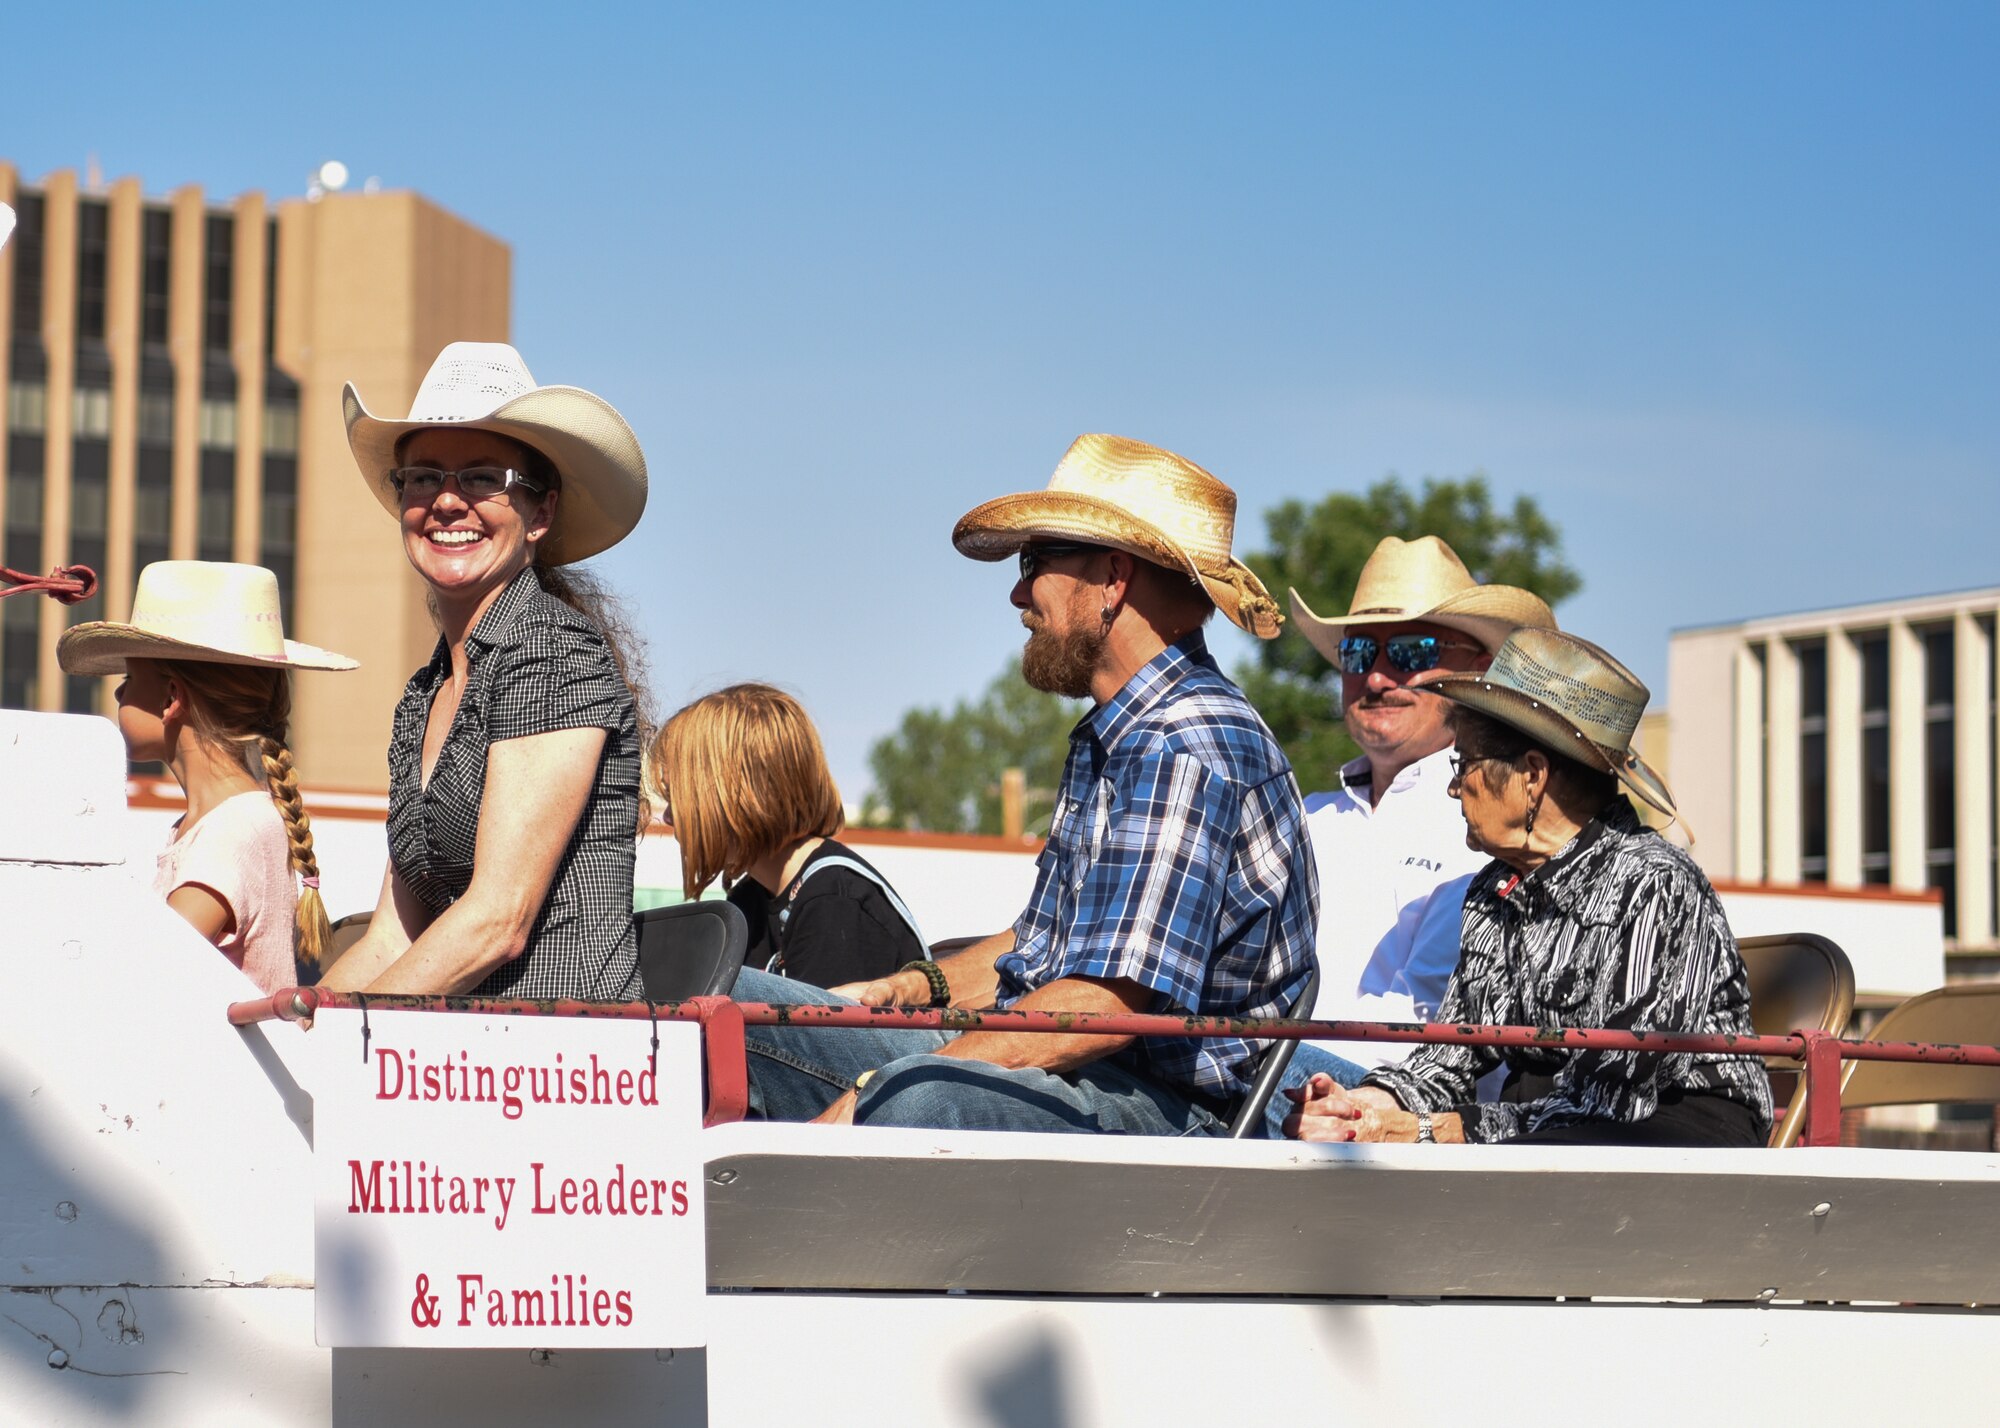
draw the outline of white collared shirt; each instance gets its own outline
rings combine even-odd
[[[1321,903],[1317,945],[1321,983],[1313,1015],[1321,1020],[1424,1021],[1433,1017],[1459,959],[1462,907],[1467,885],[1489,858],[1466,847],[1466,826],[1456,801],[1448,796],[1451,750],[1446,749],[1402,769],[1375,807],[1369,803],[1369,765],[1364,757],[1343,766],[1341,788],[1307,796],[1304,804],[1318,868]],[[1328,1043],[1324,1049],[1363,1065],[1397,1064],[1413,1049],[1409,1043]]]

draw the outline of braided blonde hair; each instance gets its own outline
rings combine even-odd
[[[161,668],[189,691],[190,725],[199,736],[218,746],[236,749],[248,769],[263,773],[272,799],[286,826],[291,871],[303,880],[295,918],[295,957],[303,967],[318,968],[331,940],[330,924],[317,885],[320,875],[308,816],[299,791],[297,772],[287,741],[291,704],[290,676],[285,670],[206,662],[161,661]]]

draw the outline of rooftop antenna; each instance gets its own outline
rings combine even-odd
[[[14,210],[6,204],[0,202],[0,249],[4,249],[6,243],[15,225],[16,220]]]
[[[344,188],[349,179],[349,171],[346,165],[338,160],[328,160],[316,168],[308,179],[306,196],[309,201],[316,201],[328,193],[337,192]]]

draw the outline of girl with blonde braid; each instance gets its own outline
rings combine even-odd
[[[296,983],[302,968],[316,968],[329,942],[328,920],[318,892],[319,870],[288,739],[292,669],[352,670],[354,660],[283,638],[276,577],[258,566],[172,561],[152,564],[141,573],[130,622],[82,623],[65,632],[57,648],[63,669],[72,674],[124,674],[117,692],[120,730],[132,759],[163,761],[185,793],[188,807],[158,861],[154,885],[167,903],[267,993]]]

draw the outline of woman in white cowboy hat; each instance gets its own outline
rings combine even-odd
[[[636,646],[601,586],[566,567],[612,546],[635,526],[646,502],[646,463],[631,429],[604,400],[574,387],[538,386],[511,346],[463,341],[446,347],[427,374],[405,419],[372,416],[351,384],[343,395],[349,442],[369,491],[399,523],[407,559],[427,585],[441,635],[431,662],[412,677],[396,710],[390,750],[389,872],[368,931],[324,979],[335,990],[619,1000],[637,995],[639,978],[631,908],[635,839],[641,818],[642,714]]]
[[[1638,821],[1627,792],[1671,818],[1676,813],[1671,791],[1630,747],[1649,692],[1623,665],[1593,643],[1550,629],[1521,629],[1505,640],[1486,672],[1452,675],[1423,687],[1451,701],[1456,740],[1453,786],[1465,819],[1468,843],[1495,859],[1473,881],[1465,897],[1461,958],[1435,1019],[1443,1024],[1501,1024],[1735,1035],[1753,1034],[1746,973],[1717,896],[1690,855]],[[1302,1103],[1286,1127],[1306,1139],[1739,1146],[1763,1145],[1773,1117],[1768,1080],[1759,1058],[1535,1048],[1506,1050],[1446,1044],[1420,1046],[1401,1066],[1375,1070],[1351,1093],[1322,1076],[1291,1096]],[[1474,1103],[1474,1082],[1503,1064],[1509,1073],[1500,1103]]]
[[[330,939],[312,837],[287,739],[291,705],[290,670],[354,670],[356,661],[283,637],[276,576],[260,566],[169,560],[141,571],[129,622],[84,622],[65,631],[57,646],[60,665],[71,675],[124,675],[118,688],[119,726],[132,759],[163,761],[185,793],[188,807],[156,865],[155,891],[268,994],[299,982],[299,967],[315,968]]]

